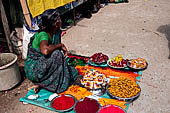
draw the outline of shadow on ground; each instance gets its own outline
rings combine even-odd
[[[163,25],[158,28],[157,31],[161,33],[165,34],[166,38],[167,38],[168,42],[169,54],[170,52],[170,24],[168,25]],[[170,58],[170,53],[168,58],[169,60]]]

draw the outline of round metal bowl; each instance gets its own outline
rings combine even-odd
[[[147,61],[146,64],[147,65],[143,68],[134,68],[130,66],[130,62],[131,60],[127,62],[127,67],[133,70],[138,71],[144,70],[147,69],[148,65]]]
[[[97,103],[99,105],[99,108],[98,111],[96,113],[98,113],[101,107],[100,103],[96,99],[93,99],[93,100],[96,100],[97,101]],[[81,99],[79,101],[76,102],[76,104],[82,101],[86,98]],[[76,113],[76,111],[74,106],[74,111],[75,111],[75,113]],[[88,98],[88,97],[87,97]],[[91,98],[92,99],[92,98]],[[76,105],[75,106],[76,106]]]
[[[107,93],[111,98],[119,100],[124,101],[128,103],[131,103],[135,100],[140,96],[141,90],[140,86],[138,87],[140,90],[135,96],[127,98],[124,98],[115,96],[109,92],[108,87],[109,89],[110,85],[108,85],[106,91]]]
[[[75,97],[71,95],[65,94],[64,95],[68,97],[72,97],[74,100],[74,105],[71,107],[67,109],[63,110],[59,110],[54,108],[52,105],[55,99],[61,97],[61,95],[57,96],[53,99],[52,100],[50,103],[51,107],[57,111],[58,112],[64,112],[72,110],[75,106],[77,101]]]

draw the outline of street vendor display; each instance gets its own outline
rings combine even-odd
[[[69,113],[122,113],[126,113],[130,103],[131,103],[139,97],[141,92],[141,89],[137,81],[138,81],[141,76],[141,73],[137,71],[134,72],[130,67],[127,71],[106,66],[108,67],[93,66],[88,64],[87,62],[91,57],[89,58],[87,57],[85,62],[80,62],[74,63],[74,67],[78,70],[79,74],[83,76],[79,79],[79,83],[74,83],[73,85],[69,86],[67,90],[63,92],[58,94],[56,97],[49,102],[53,104],[51,104],[49,109],[53,108],[52,110],[56,111],[60,111],[61,110],[66,111]],[[106,62],[113,60],[117,63],[124,62],[130,62],[126,59],[123,60],[123,58],[121,55],[119,55],[112,59],[108,59]],[[75,59],[77,60],[67,60],[70,64],[75,61],[79,61],[76,59],[83,59],[83,57],[82,56],[76,57],[75,58],[71,56],[70,58]],[[99,53],[95,54],[98,56],[104,56],[104,54]],[[105,62],[103,59],[103,62],[100,58],[96,58],[99,59],[100,59],[101,63]],[[103,93],[102,93],[97,90],[102,89]],[[100,64],[96,59],[96,64]],[[132,60],[134,59],[130,60],[130,61],[134,61],[136,59]],[[142,59],[137,59],[140,60],[145,61]],[[97,91],[94,94],[93,91]],[[68,104],[68,100],[70,101]]]

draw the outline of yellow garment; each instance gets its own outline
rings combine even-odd
[[[76,1],[74,0],[27,0],[27,2],[31,15],[32,13],[33,18],[41,14],[46,10],[50,9],[54,9],[58,7],[62,6],[69,3],[73,1]]]

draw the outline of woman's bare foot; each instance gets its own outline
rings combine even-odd
[[[33,88],[35,89],[33,89],[35,93],[37,93],[41,90],[40,89],[39,85],[34,85],[30,87],[27,89],[30,90]]]
[[[40,89],[39,85],[35,85],[34,90],[35,93],[37,93],[41,90]]]

